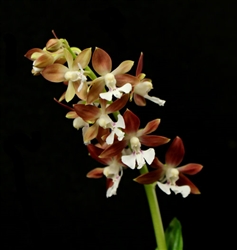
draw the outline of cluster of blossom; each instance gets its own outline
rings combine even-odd
[[[166,161],[163,165],[155,155],[154,147],[170,142],[168,138],[156,135],[150,135],[159,127],[160,119],[155,119],[147,123],[146,128],[140,128],[140,119],[132,111],[128,109],[121,115],[119,111],[124,108],[128,100],[133,101],[139,106],[146,106],[146,99],[163,106],[165,101],[148,94],[153,87],[151,79],[145,78],[145,74],[142,73],[143,63],[143,53],[141,53],[137,66],[135,76],[126,73],[132,68],[134,62],[129,60],[123,61],[116,69],[112,70],[112,61],[110,56],[101,48],[96,48],[92,54],[91,48],[81,50],[75,47],[70,47],[68,43],[65,39],[58,39],[54,33],[55,37],[47,42],[46,47],[42,49],[34,48],[28,51],[25,56],[33,62],[32,74],[37,75],[41,75],[47,80],[51,82],[61,82],[67,86],[65,91],[57,102],[68,109],[67,118],[73,119],[73,126],[77,129],[82,128],[82,132],[84,143],[87,147],[91,157],[104,165],[104,168],[95,168],[86,175],[90,178],[97,178],[106,177],[107,190],[106,195],[108,197],[115,195],[125,168],[136,169],[140,169],[147,163],[156,170],[138,176],[135,181],[142,184],[147,184],[156,183],[165,193],[170,194],[171,189],[175,194],[180,193],[185,197],[190,193],[198,194],[200,190],[183,174],[194,175],[202,169],[202,165],[192,163],[181,167],[175,168],[180,164],[183,159],[184,153],[184,147],[181,139],[177,136],[173,141],[165,156]],[[71,106],[62,103],[62,101],[71,102],[76,95],[80,100]],[[91,61],[94,71],[99,75],[98,78],[88,65]],[[142,146],[149,147],[143,151]]]

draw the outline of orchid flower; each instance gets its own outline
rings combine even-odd
[[[123,164],[120,160],[120,155],[118,155],[114,157],[107,158],[103,158],[103,159],[98,157],[102,151],[103,150],[99,148],[94,146],[92,143],[87,146],[90,156],[104,165],[108,165],[106,167],[102,168],[96,168],[89,172],[87,175],[88,178],[100,178],[104,176],[102,175],[106,176],[107,180],[107,189],[106,196],[107,198],[113,196],[111,195],[116,195],[118,186],[119,186],[120,181],[123,174],[123,169],[124,165]]]
[[[116,78],[118,86],[124,86],[124,84],[131,83],[133,87],[133,89],[131,93],[130,99],[134,98],[135,103],[139,106],[145,106],[146,104],[146,100],[144,99],[147,99],[161,106],[164,106],[165,101],[157,97],[147,95],[153,88],[152,82],[151,79],[145,78],[145,74],[140,72],[142,72],[143,64],[143,53],[141,52],[136,71],[136,75],[135,77],[131,75],[127,74],[121,75],[117,75]]]
[[[91,48],[87,48],[82,51],[81,52],[75,59],[74,62],[72,56],[70,52],[66,49],[64,49],[65,57],[67,61],[68,67],[68,68],[65,66],[61,64],[56,63],[48,66],[42,71],[42,74],[44,78],[52,82],[68,82],[68,86],[65,95],[65,99],[67,102],[71,101],[76,93],[76,92],[83,91],[87,90],[88,87],[86,83],[86,78],[85,73],[83,70],[88,64],[90,60],[91,56]]]
[[[122,130],[118,128],[123,128],[124,130],[125,126],[125,125],[123,117],[122,117],[119,113],[117,122],[113,122],[108,125],[110,126],[106,126],[111,128],[111,133],[107,136],[106,141],[107,144],[109,145],[113,144],[114,140],[114,135],[116,134],[119,141],[121,141],[124,137],[125,133],[121,131]]]
[[[115,70],[111,71],[112,69],[112,61],[110,57],[103,49],[97,48],[96,48],[93,54],[92,59],[92,63],[94,70],[101,76],[97,78],[91,83],[91,87],[87,97],[87,103],[91,103],[93,102],[100,97],[107,100],[112,100],[112,95],[113,95],[118,98],[122,97],[121,96],[121,92],[128,93],[130,92],[131,88],[130,84],[128,84],[122,88],[117,88],[116,86],[116,82],[115,75],[119,74],[123,74],[129,71],[135,62],[128,60],[122,62]],[[109,92],[103,94],[105,85],[109,88]]]
[[[180,167],[176,167],[183,161],[184,151],[184,146],[181,138],[177,137],[173,141],[167,152],[165,157],[166,161],[166,164],[161,163],[157,157],[151,165],[157,169],[145,174],[141,175],[134,180],[137,182],[143,184],[150,184],[156,182],[160,189],[169,195],[171,190],[176,194],[181,193],[184,198],[188,196],[190,192],[194,194],[200,194],[200,191],[198,189],[184,174],[193,175],[199,172],[203,167],[201,164],[191,163]]]
[[[137,163],[137,169],[140,169],[145,165],[145,159],[147,163],[150,164],[152,163],[155,157],[155,151],[153,148],[149,148],[149,149],[144,151],[142,150],[141,149],[141,144],[138,138],[136,137],[132,137],[130,140],[130,145],[132,150],[132,154],[128,155],[124,155],[121,159],[123,163],[132,169],[134,169]]]
[[[109,114],[119,110],[125,106],[127,102],[129,97],[127,93],[119,99],[108,105],[106,105],[107,101],[100,98],[99,100],[100,102],[100,108],[91,105],[77,104],[74,105],[74,108],[78,116],[82,117],[82,119],[88,123],[93,124],[93,125],[89,127],[85,134],[84,141],[84,143],[86,143],[94,138],[101,139],[102,136],[105,135],[105,130],[104,132],[100,130],[101,127],[103,130],[111,128],[113,133],[107,140],[109,142],[113,143],[112,138],[113,134],[117,134],[118,137],[120,138],[124,135],[118,131],[118,127],[123,127],[123,125],[121,119],[119,120],[117,124],[114,124],[112,120],[109,116]]]
[[[160,119],[156,119],[149,122],[143,129],[139,129],[140,125],[140,119],[133,112],[128,109],[124,112],[123,116],[125,124],[125,127],[123,131],[125,135],[122,141],[117,142],[113,144],[109,147],[104,150],[100,157],[108,157],[115,154],[120,153],[125,147],[129,145],[129,142],[131,145],[131,139],[134,138],[132,142],[150,147],[154,147],[162,145],[170,141],[168,140],[171,140],[167,138],[162,136],[154,135],[148,135],[153,132],[158,128],[160,121]],[[133,149],[132,153],[134,156],[132,162],[134,162],[134,157],[140,157],[141,160],[138,162],[143,161],[142,159],[147,158],[149,160],[146,162],[150,162],[150,161],[147,155],[150,152],[152,156],[153,154],[153,150],[145,151],[142,153],[144,157],[143,156],[138,154],[139,150],[138,148],[134,151]],[[130,164],[130,165],[132,169],[134,165]],[[127,157],[122,157],[124,158],[126,162]],[[134,154],[135,152],[136,150],[136,154]],[[154,157],[152,160],[153,161]]]
[[[129,93],[132,89],[132,85],[129,83],[127,83],[121,87],[117,88],[116,85],[116,81],[114,75],[112,73],[108,73],[105,77],[106,86],[110,89],[109,90],[108,92],[100,93],[99,96],[103,99],[110,101],[112,100],[112,96],[115,96],[117,98],[121,98],[122,94],[122,92],[127,93]]]

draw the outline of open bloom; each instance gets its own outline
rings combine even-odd
[[[122,121],[120,120],[115,124],[109,116],[109,114],[119,110],[125,106],[127,102],[129,97],[127,93],[119,99],[108,105],[107,106],[107,101],[100,98],[99,100],[100,102],[100,108],[91,105],[77,104],[73,105],[76,112],[84,121],[93,125],[88,128],[85,134],[84,139],[84,143],[86,143],[91,140],[95,138],[99,140],[106,134],[106,130],[112,129],[112,134],[107,140],[108,143],[113,143],[113,137],[115,133],[119,138],[123,139],[123,133],[118,132],[118,127],[122,128],[123,126]]]
[[[111,129],[111,133],[107,136],[106,141],[107,144],[109,145],[113,144],[114,140],[114,135],[117,135],[118,140],[121,141],[124,137],[124,135],[125,133],[121,131],[121,128],[125,129],[125,125],[123,117],[122,117],[119,113],[117,122],[112,122],[107,125],[107,127]]]
[[[113,144],[109,147],[104,150],[100,157],[106,157],[111,156],[117,153],[120,153],[124,148],[130,144],[133,145],[132,154],[133,160],[130,158],[133,163],[135,158],[140,168],[141,163],[138,163],[142,161],[147,159],[147,162],[151,162],[150,161],[147,154],[153,152],[153,149],[148,151],[140,151],[140,145],[144,145],[148,147],[154,147],[162,145],[168,142],[171,140],[163,136],[155,135],[149,135],[153,132],[158,128],[161,119],[155,119],[147,123],[145,128],[140,129],[140,118],[128,109],[124,112],[123,116],[125,124],[125,128],[122,130],[125,134],[124,138],[120,141]],[[122,157],[125,161],[130,159],[127,157]],[[132,163],[128,165],[133,168],[134,164]],[[153,161],[154,157],[152,160]]]
[[[164,106],[165,100],[163,100],[157,97],[151,96],[148,94],[153,88],[152,82],[150,78],[145,78],[145,74],[140,72],[142,72],[143,64],[143,53],[141,52],[136,71],[136,76],[133,76],[128,74],[120,75],[116,75],[116,78],[118,86],[123,86],[127,84],[127,83],[131,83],[133,87],[133,89],[131,92],[130,99],[134,98],[135,103],[139,106],[144,106],[146,105],[146,101],[145,99],[149,100],[161,106]]]
[[[65,95],[65,99],[67,102],[71,101],[76,93],[76,91],[78,92],[82,91],[83,93],[88,90],[87,89],[88,87],[86,83],[86,77],[85,73],[83,69],[86,68],[90,60],[91,56],[91,48],[87,48],[80,52],[80,54],[73,61],[73,58],[70,52],[66,49],[64,49],[65,57],[67,61],[68,67],[65,66],[61,64],[55,63],[46,67],[42,72],[43,77],[48,80],[52,82],[67,82],[68,84],[67,89]]]
[[[122,94],[120,92],[129,93],[131,89],[131,85],[129,84],[122,88],[117,88],[116,86],[116,82],[115,75],[119,74],[123,74],[129,71],[135,62],[128,60],[122,62],[117,68],[112,71],[112,61],[110,57],[103,49],[97,48],[96,48],[93,54],[92,59],[92,63],[94,70],[101,76],[97,78],[91,83],[91,87],[87,97],[87,103],[91,103],[93,102],[100,97],[107,100],[112,100],[112,96],[114,95],[115,97],[120,98]],[[109,88],[109,92],[103,94],[105,85]]]
[[[137,164],[137,169],[141,169],[145,163],[145,161],[149,164],[151,164],[153,161],[155,157],[155,151],[153,148],[149,148],[149,149],[144,151],[142,150],[141,149],[141,144],[138,138],[136,137],[132,137],[130,140],[130,144],[132,152],[132,154],[128,155],[123,155],[121,159],[123,163],[132,169],[134,169]]]
[[[120,155],[114,156],[116,157],[104,158],[102,159],[98,157],[102,150],[102,149],[98,148],[91,144],[90,143],[87,147],[91,157],[103,164],[108,166],[101,168],[96,168],[89,172],[87,175],[88,178],[100,178],[104,176],[106,176],[107,183],[107,189],[106,196],[107,198],[117,194],[117,189],[119,185],[121,178],[123,174],[123,169],[124,165],[123,164],[120,160]]]
[[[170,189],[176,194],[181,193],[183,197],[187,197],[190,192],[196,194],[200,194],[200,191],[198,189],[184,174],[193,175],[199,172],[203,167],[201,164],[191,163],[180,167],[176,167],[182,162],[184,155],[184,147],[181,138],[176,137],[173,141],[167,152],[165,157],[166,161],[166,164],[161,163],[157,157],[151,165],[157,169],[146,174],[141,175],[134,180],[142,184],[150,184],[156,182],[160,189],[167,194],[171,194]]]
[[[99,96],[103,99],[107,99],[105,100],[111,101],[112,100],[112,96],[115,96],[117,98],[121,98],[123,92],[124,93],[129,93],[131,91],[132,87],[133,86],[129,83],[127,83],[121,87],[116,87],[116,80],[113,74],[112,73],[108,73],[105,77],[105,81],[106,85],[107,86],[109,90],[108,92],[100,93]]]

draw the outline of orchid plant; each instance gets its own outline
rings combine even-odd
[[[146,106],[146,99],[162,107],[166,101],[148,94],[153,88],[152,80],[148,78],[142,73],[143,65],[143,53],[140,54],[135,75],[128,74],[135,62],[127,59],[112,71],[112,59],[106,51],[98,47],[92,52],[91,47],[81,50],[76,47],[70,47],[66,39],[58,39],[53,30],[54,38],[49,40],[43,49],[35,48],[29,50],[25,55],[29,60],[33,61],[32,74],[36,76],[42,75],[47,81],[66,84],[66,90],[56,102],[68,110],[66,117],[73,120],[73,126],[78,130],[82,128],[83,141],[91,157],[98,162],[104,165],[104,167],[98,167],[88,172],[87,178],[99,178],[106,177],[106,198],[117,194],[117,190],[125,169],[138,169],[140,174],[134,181],[144,185],[149,205],[157,243],[157,250],[179,250],[183,248],[180,222],[176,218],[172,221],[165,233],[163,227],[155,189],[156,186],[170,196],[172,190],[176,194],[180,193],[184,198],[191,194],[201,194],[198,189],[185,175],[193,175],[199,172],[202,168],[201,164],[192,163],[177,167],[183,161],[184,153],[184,146],[181,138],[177,136],[173,141],[165,156],[165,164],[161,163],[156,156],[155,148],[171,141],[166,137],[152,134],[158,127],[161,120],[157,118],[147,123],[144,128],[140,128],[140,120],[138,116],[128,109],[120,113],[129,101],[133,100],[137,106]],[[147,165],[155,169],[149,172]],[[91,60],[92,68],[88,66]]]

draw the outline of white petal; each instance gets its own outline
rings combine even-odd
[[[143,96],[145,97],[143,98],[145,98],[161,106],[165,106],[164,105],[166,101],[159,98],[158,97],[150,96],[147,94]]]
[[[124,137],[125,133],[120,130],[121,129],[116,128],[115,127],[114,132],[117,136],[119,141],[121,141]]]
[[[100,93],[99,95],[101,98],[106,100],[111,101],[112,99],[112,97],[113,93],[109,91],[110,92]]]
[[[161,183],[162,182],[157,182],[157,184],[162,191],[169,195],[171,194],[170,189],[170,185]]]
[[[113,95],[117,98],[120,99],[122,95],[122,93],[117,89],[116,89],[112,91]]]
[[[155,157],[155,150],[152,148],[147,149],[149,150],[142,151],[143,155],[143,156],[148,164],[150,165],[153,161]]]
[[[107,189],[106,196],[108,198],[112,196],[112,195],[116,195],[117,194],[116,192],[120,182],[121,177],[119,176],[117,176],[116,180],[114,177],[113,182],[113,186],[112,186]]]
[[[118,172],[117,172],[115,177],[113,179],[113,186],[111,186],[111,187],[107,189],[106,196],[107,198],[113,196],[111,195],[116,195],[116,192],[118,187],[121,180],[121,178],[123,174],[123,168],[121,166],[117,169],[118,171]],[[119,175],[119,171],[122,171],[121,172],[120,177]]]
[[[126,165],[132,169],[135,169],[135,163],[136,159],[135,154],[130,154],[132,155],[125,155],[121,157],[122,162]]]
[[[86,122],[80,117],[78,117],[74,119],[73,122],[73,127],[77,129],[84,127],[86,124]]]
[[[111,131],[110,135],[106,138],[106,143],[109,145],[113,144],[114,140],[114,131]]]
[[[107,189],[106,196],[108,198],[112,196],[112,195],[116,195],[117,187],[116,188],[114,184],[113,186],[112,186]]]
[[[118,119],[116,123],[115,127],[124,128],[125,128],[125,123],[122,115],[119,114],[118,117]]]
[[[136,157],[137,165],[138,163],[137,169],[141,169],[145,164],[145,159],[144,161],[143,154],[142,153],[138,153],[137,152]]]
[[[40,68],[36,67],[33,66],[33,70],[36,72],[40,72],[45,68]]]
[[[129,83],[127,83],[121,87],[117,88],[120,92],[129,93],[131,90],[132,89],[132,85]]]
[[[187,185],[182,186],[178,186],[170,185],[170,189],[175,192],[175,194],[181,193],[184,199],[186,197],[190,194],[191,191],[191,188]]]

